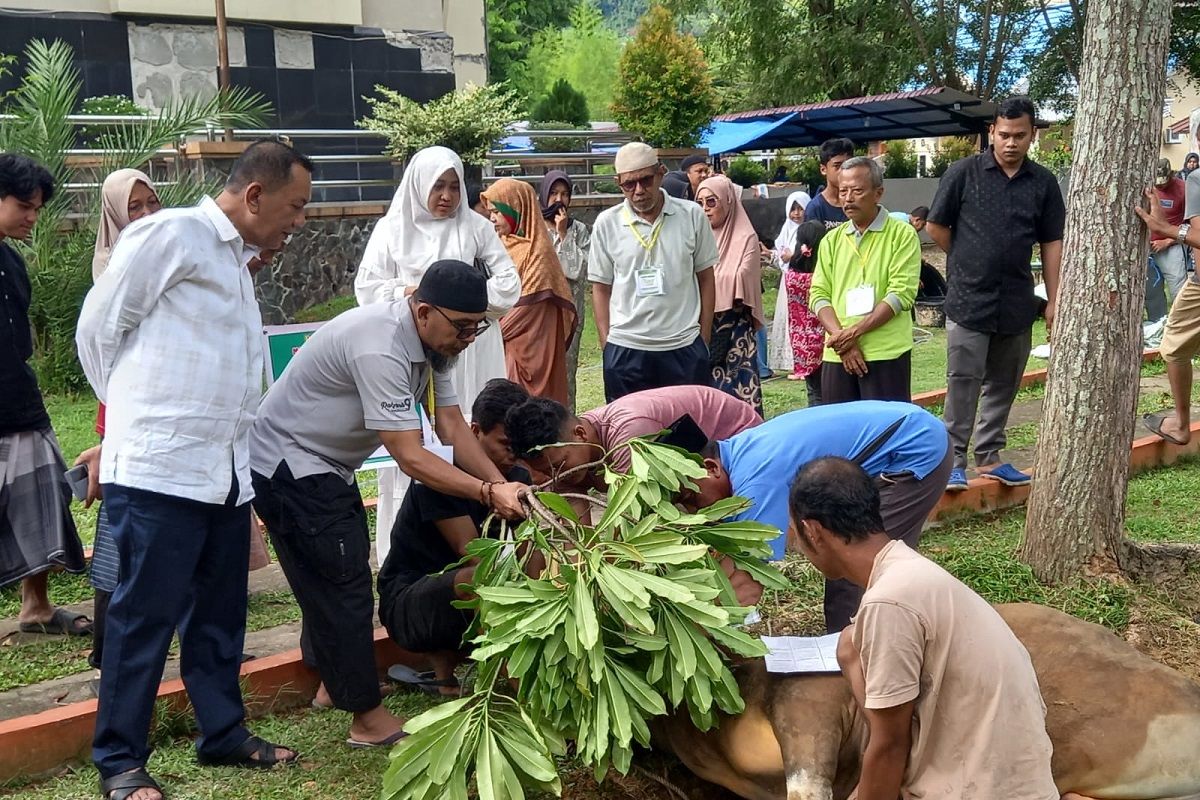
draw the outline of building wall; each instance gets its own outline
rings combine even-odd
[[[1189,134],[1186,130],[1181,137],[1181,141],[1174,144],[1167,144],[1167,128],[1182,118],[1186,118],[1194,111],[1200,107],[1200,87],[1176,76],[1171,76],[1168,80],[1162,123],[1162,132],[1160,142],[1160,157],[1169,158],[1174,169],[1181,169],[1187,153],[1197,151],[1200,147],[1195,141],[1189,141]]]
[[[319,29],[323,26],[341,26],[344,34],[371,34],[385,37],[421,50],[428,62],[426,70],[453,71],[458,87],[470,82],[481,84],[487,81],[484,15],[484,0],[358,0],[354,2],[329,2],[325,0],[226,0],[228,16],[232,23],[267,23],[277,26]],[[56,13],[87,13],[101,15],[118,15],[123,19],[145,18],[162,22],[193,18],[202,26],[211,20],[214,12],[211,0],[197,3],[193,0],[5,0],[3,6],[9,13],[0,12],[0,25],[20,16],[44,17]]]

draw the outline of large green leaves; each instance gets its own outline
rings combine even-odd
[[[565,752],[564,740],[574,740],[576,757],[602,778],[609,769],[629,770],[635,744],[649,746],[652,719],[682,708],[702,730],[744,707],[728,663],[730,656],[755,657],[766,653],[761,641],[737,628],[748,609],[738,607],[718,558],[728,556],[772,589],[787,586],[778,569],[762,561],[778,531],[753,522],[721,521],[746,509],[747,501],[735,497],[694,514],[682,513],[670,500],[705,471],[697,458],[681,450],[641,439],[630,442],[632,468],[629,476],[606,471],[608,502],[593,528],[558,495],[539,493],[530,518],[513,532],[511,541],[479,540],[467,548],[477,561],[473,601],[480,633],[473,641],[479,673],[473,696],[438,707],[409,722],[410,737],[397,746],[384,781],[384,798],[463,798],[473,770],[479,798],[522,798],[524,787],[559,793],[552,755]],[[541,551],[550,567],[539,577],[525,575],[513,553],[523,547]]]

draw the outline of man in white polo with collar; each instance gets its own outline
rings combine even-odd
[[[697,204],[668,196],[661,186],[665,170],[653,148],[639,141],[624,145],[616,154],[615,167],[624,202],[599,214],[594,226],[588,264],[597,330],[603,351],[603,378],[607,403],[640,390],[687,384],[711,385],[708,347],[715,302],[714,266],[718,258],[717,244],[702,210]]]
[[[367,521],[354,473],[381,443],[406,474],[436,491],[480,502],[507,519],[520,518],[523,484],[507,482],[472,434],[460,411],[451,373],[456,359],[487,326],[487,281],[482,273],[462,261],[444,260],[431,264],[411,298],[350,309],[323,326],[306,342],[265,397],[251,433],[251,462],[255,509],[267,527],[281,565],[303,613],[305,654],[312,658],[324,684],[317,700],[353,714],[348,743],[355,747],[387,746],[402,737],[402,722],[381,704],[373,647],[374,601]],[[419,405],[432,414],[438,438],[453,447],[455,464],[449,464],[423,446]]]

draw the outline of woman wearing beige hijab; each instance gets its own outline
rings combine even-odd
[[[103,184],[101,194],[101,211],[92,266],[93,280],[97,280],[106,268],[112,249],[120,233],[132,223],[161,209],[161,204],[154,184],[146,174],[136,169],[120,169],[107,176]]]

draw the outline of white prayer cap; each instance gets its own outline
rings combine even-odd
[[[617,152],[614,164],[616,173],[619,175],[658,165],[658,155],[656,150],[643,142],[631,142],[622,146]]]

